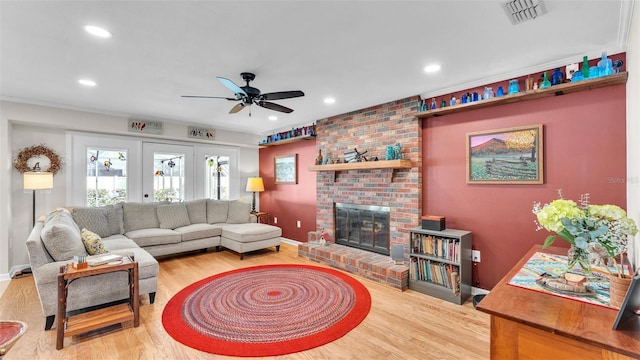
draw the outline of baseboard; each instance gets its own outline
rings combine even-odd
[[[294,240],[282,237],[281,238],[281,242],[283,242],[294,246],[298,246],[301,242]]]
[[[10,271],[10,278],[14,278],[23,276],[31,273],[29,264],[23,264],[21,265],[17,265],[12,267]],[[29,269],[29,271],[24,271],[25,269]]]
[[[0,281],[7,281],[11,279],[10,274],[8,273],[3,273],[1,274],[0,275]]]

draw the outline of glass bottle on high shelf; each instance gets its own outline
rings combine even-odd
[[[546,72],[544,72],[543,76],[543,80],[540,87],[542,89],[549,88],[551,85],[551,83],[548,78],[548,73]]]
[[[588,57],[586,56],[583,57],[583,62],[581,71],[584,79],[588,79],[589,77],[589,68]]]

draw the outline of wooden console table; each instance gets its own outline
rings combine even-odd
[[[57,325],[56,349],[61,350],[64,345],[64,337],[71,336],[127,321],[133,321],[133,327],[139,327],[139,286],[138,263],[126,256],[122,258],[122,263],[117,265],[104,265],[89,267],[82,269],[76,269],[68,265],[61,267],[58,277],[58,308],[56,317]],[[125,270],[128,274],[129,302],[82,313],[78,315],[68,316],[66,309],[67,305],[68,287],[76,279]]]
[[[504,277],[478,305],[477,309],[491,315],[491,359],[640,359],[640,321],[633,322],[624,330],[611,330],[617,314],[617,310],[508,285],[508,283],[534,253],[538,251],[566,256],[567,249],[554,247],[543,250],[540,244],[532,248]]]

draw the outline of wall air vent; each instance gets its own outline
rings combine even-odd
[[[503,3],[503,7],[513,25],[521,23],[525,21],[532,20],[548,12],[542,0],[512,0]]]

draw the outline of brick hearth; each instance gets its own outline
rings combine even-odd
[[[351,273],[357,274],[365,278],[386,284],[403,291],[408,288],[408,265],[395,265],[391,257],[332,243],[324,246],[313,244],[303,243],[298,245],[298,255]]]

